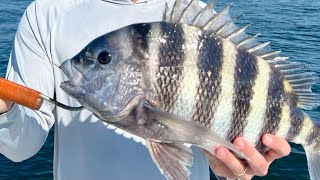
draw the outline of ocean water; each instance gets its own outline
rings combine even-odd
[[[297,0],[293,1],[289,0],[245,0],[218,0],[217,10],[234,1],[233,10],[234,17],[243,14],[242,18],[237,21],[239,25],[253,24],[249,30],[249,34],[262,33],[259,40],[264,41],[272,41],[272,47],[276,50],[282,50],[283,55],[290,57],[290,61],[299,61],[309,64],[310,70],[316,72],[320,77],[320,26],[319,22],[320,16],[320,1],[310,0]],[[16,164],[0,154],[0,179],[52,179],[53,137],[53,130],[50,134],[41,150],[33,157],[25,161]],[[10,1],[0,0],[0,76],[4,77],[11,48],[13,44],[14,35],[18,25],[21,16],[25,9],[32,0],[12,0]],[[268,175],[264,177],[256,177],[253,179],[309,179],[307,168],[307,164],[304,152],[301,146],[292,144],[292,152],[290,156],[277,160],[271,165]],[[316,119],[320,117],[320,108],[307,112]],[[316,85],[312,90],[319,92],[320,86]]]

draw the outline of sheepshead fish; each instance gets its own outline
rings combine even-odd
[[[193,0],[186,4],[181,0],[177,0],[171,8],[166,4],[163,21],[130,25],[106,34],[93,40],[78,54],[71,59],[64,62],[61,67],[68,77],[70,81],[63,82],[60,87],[68,94],[73,97],[102,120],[119,128],[145,139],[151,156],[157,166],[167,179],[175,179],[184,180],[189,179],[190,172],[187,167],[192,165],[192,152],[186,144],[193,145],[203,148],[214,154],[214,148],[224,146],[234,152],[238,157],[251,161],[231,143],[234,138],[241,135],[250,141],[262,154],[268,149],[261,143],[261,136],[266,133],[271,133],[295,143],[302,144],[306,152],[311,179],[320,179],[320,156],[320,141],[319,137],[320,128],[303,110],[318,106],[320,101],[316,94],[311,91],[311,87],[314,83],[315,74],[302,71],[305,66],[299,63],[287,61],[287,57],[280,56],[280,51],[273,51],[268,43],[259,43],[256,39],[258,35],[250,36],[244,32],[249,26],[239,27],[234,24],[235,20],[230,17],[230,5],[217,14],[213,12],[214,0],[202,9],[199,5],[199,0]]]

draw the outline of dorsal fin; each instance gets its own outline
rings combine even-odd
[[[213,0],[204,8],[199,10],[199,11],[195,16],[195,17],[189,18],[193,20],[191,21],[193,25],[197,27],[201,27],[205,25],[208,21],[210,18],[214,16],[213,9],[214,6],[216,1],[214,0]]]
[[[292,62],[287,61],[288,57],[284,57],[279,55],[281,51],[273,51],[268,42],[264,43],[257,42],[257,38],[260,34],[252,36],[247,34],[245,31],[250,25],[239,27],[235,24],[235,19],[231,18],[230,12],[231,4],[218,13],[216,14],[213,8],[216,0],[212,0],[205,8],[201,8],[199,4],[199,0],[191,0],[187,5],[184,0],[177,0],[171,10],[167,4],[163,20],[164,21],[172,23],[181,23],[200,28],[205,30],[207,33],[216,35],[233,43],[239,48],[245,49],[250,53],[255,55],[265,60],[281,73],[285,79],[286,78],[299,98],[299,107],[306,109],[310,109],[320,105],[320,99],[317,94],[312,92],[311,88],[315,81],[315,74],[311,73],[301,72],[306,69],[302,63]]]

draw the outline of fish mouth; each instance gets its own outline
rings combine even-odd
[[[73,64],[71,59],[67,59],[69,60],[64,61],[59,68],[61,69],[68,78],[68,80],[62,82],[61,85],[62,86],[69,86],[74,87],[81,83],[84,78],[85,80],[83,73]]]

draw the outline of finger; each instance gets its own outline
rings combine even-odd
[[[230,177],[230,175],[235,175],[231,171],[226,165],[225,163],[224,163],[215,156],[211,154],[211,153],[206,150],[201,148],[201,149],[208,157],[208,161],[211,169],[214,173],[216,175],[225,177],[224,176]]]
[[[211,168],[215,175],[222,176],[228,176],[226,177],[234,176],[233,172],[228,168],[226,164],[224,164],[221,160],[214,156],[211,156],[208,160]]]
[[[264,176],[267,174],[268,170],[269,163],[267,163],[266,159],[261,155],[255,147],[243,138],[241,137],[239,137],[234,140],[234,144],[246,155],[249,159],[248,163],[253,171],[254,171],[253,174],[260,176]]]
[[[200,149],[208,156],[208,160],[210,165],[211,170],[213,171],[215,175],[223,177],[227,177],[235,179],[236,179],[240,178],[233,173],[228,166],[217,157],[211,154],[211,153],[204,149]],[[246,174],[243,176],[241,176],[241,179],[244,180],[250,180],[252,177],[252,175]],[[228,149],[225,150],[228,151]]]
[[[229,176],[232,176],[232,178],[240,178],[235,175],[237,174],[241,174],[244,172],[246,167],[242,161],[240,160],[233,154],[227,149],[223,147],[221,147],[216,149],[216,155],[219,159],[221,161],[228,167],[229,171],[227,171]]]
[[[290,154],[291,148],[288,142],[284,139],[270,134],[267,134],[263,136],[262,139],[263,144],[270,148],[271,150],[268,151],[266,155],[266,158],[269,160],[267,161],[272,161],[274,160]]]
[[[279,154],[281,157],[286,156],[290,154],[291,148],[289,144],[285,139],[281,138],[278,137],[270,134],[267,134],[263,136],[262,140],[265,145]]]
[[[220,175],[227,174],[225,169],[228,169],[228,167],[221,161],[215,156],[211,154],[211,153],[206,150],[201,148],[201,149],[208,157],[208,159],[210,166],[217,176],[218,175]],[[220,174],[216,174],[218,171],[219,173]]]
[[[276,151],[272,150],[268,150],[264,156],[266,160],[268,163],[272,163],[273,161],[282,157],[282,156],[279,155]]]

